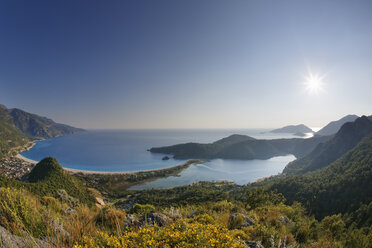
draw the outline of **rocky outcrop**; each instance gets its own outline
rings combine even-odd
[[[260,241],[246,241],[245,244],[246,246],[243,248],[264,248],[264,247],[261,243]]]
[[[230,229],[235,229],[245,227],[254,226],[255,224],[255,223],[249,216],[239,213],[232,213],[229,218],[229,225]]]
[[[0,247],[13,248],[19,248],[40,247],[45,247],[47,248],[56,247],[51,244],[44,241],[39,240],[32,237],[26,233],[25,232],[23,237],[18,236],[11,233],[7,230],[4,227],[0,226]]]
[[[67,203],[69,205],[74,207],[78,205],[79,204],[79,200],[75,198],[70,196],[64,189],[59,189],[57,192],[57,194],[61,201]]]
[[[150,213],[145,217],[143,218],[141,222],[144,223],[147,221],[147,225],[153,226],[154,225],[163,226],[170,222],[169,218],[165,215],[160,213]]]
[[[136,227],[140,225],[140,223],[136,215],[132,214],[128,214],[126,217],[125,221],[124,222],[124,226],[123,224],[124,229],[134,227]]]
[[[291,221],[286,217],[285,216],[281,216],[278,218],[281,223],[285,225],[292,225]]]

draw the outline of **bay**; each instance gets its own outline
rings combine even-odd
[[[186,161],[177,159],[162,160],[163,154],[155,154],[148,151],[149,148],[190,142],[209,143],[233,134],[242,134],[262,139],[293,138],[292,134],[281,134],[269,133],[267,129],[176,129],[162,130],[90,130],[85,132],[38,141],[32,149],[21,154],[26,157],[38,161],[48,156],[55,157],[63,167],[74,169],[105,172],[120,172],[158,169],[176,165]],[[248,161],[232,160],[211,160],[201,165],[193,165],[181,172],[180,177],[174,178],[160,179],[169,182],[157,181],[149,182],[145,188],[158,187],[164,187],[189,184],[195,181],[210,181],[222,179],[229,180],[239,183],[246,183],[259,178],[276,174],[282,170],[286,164],[295,158],[291,155],[275,158],[267,160],[252,160]]]

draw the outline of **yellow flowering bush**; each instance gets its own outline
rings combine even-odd
[[[177,222],[161,228],[156,226],[143,228],[136,230],[125,230],[122,235],[111,235],[101,232],[100,231],[96,237],[84,239],[82,243],[74,246],[74,248],[93,248],[98,247],[120,248],[133,247],[159,247],[163,248],[178,247],[224,247],[228,248],[243,247],[245,245],[241,242],[239,237],[234,239],[230,230],[217,225],[196,223]]]

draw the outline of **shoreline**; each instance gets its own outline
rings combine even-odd
[[[38,162],[34,160],[30,159],[29,159],[25,157],[19,153],[14,157],[16,157],[29,163],[33,164],[37,164]]]
[[[78,169],[66,168],[62,166],[63,169],[68,172],[74,174],[81,173],[87,175],[97,174],[106,175],[134,174],[144,172],[142,173],[151,172],[165,170],[166,170],[178,167],[182,167],[186,165],[189,165],[202,162],[201,160],[197,161],[192,160],[188,160],[183,163],[170,166],[162,168],[146,170],[126,171],[113,172],[105,171],[93,171]],[[34,160],[25,157],[19,153],[15,156],[18,158],[32,164],[37,164],[38,162]]]
[[[87,175],[101,174],[102,175],[124,175],[140,173],[149,173],[158,171],[167,170],[179,167],[183,167],[187,165],[189,165],[201,163],[203,162],[200,160],[194,161],[196,160],[188,160],[182,163],[162,168],[146,170],[126,171],[119,172],[99,171],[93,171],[77,169],[66,168],[64,167],[62,168],[68,172],[75,174],[80,173]]]
[[[36,140],[32,140],[34,141],[29,142],[28,146],[23,148],[24,149],[19,150],[16,156],[15,157],[25,161],[26,162],[33,164],[37,164],[38,162],[38,161],[27,158],[20,154],[25,151],[29,151],[31,149],[35,146],[37,141]]]
[[[68,168],[61,166],[65,171],[69,173],[76,174],[81,173],[85,175],[95,175],[93,174],[100,175],[125,175],[141,173],[148,173],[171,169],[179,167],[189,166],[193,164],[201,163],[204,161],[200,160],[198,160],[190,159],[182,163],[162,168],[145,170],[127,171],[109,172],[111,171],[93,171],[80,169],[76,169]],[[22,153],[20,152],[27,151],[33,148],[37,141],[45,140],[43,139],[40,140],[35,140],[26,148],[18,152],[18,153],[15,157],[24,161],[32,164],[35,165],[40,162],[27,158],[20,154]]]

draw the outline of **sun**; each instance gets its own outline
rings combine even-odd
[[[316,74],[308,73],[310,74],[306,77],[305,78],[306,81],[304,82],[307,92],[311,94],[318,94],[323,91],[324,91],[324,84],[322,80],[324,79],[324,76],[320,76]]]

